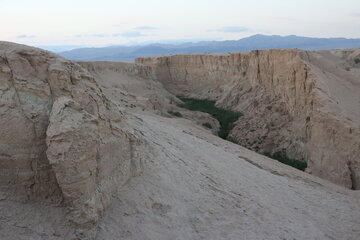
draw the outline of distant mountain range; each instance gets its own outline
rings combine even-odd
[[[360,48],[360,39],[332,38],[313,38],[296,36],[292,35],[288,36],[280,36],[276,35],[270,36],[258,34],[238,40],[226,41],[205,41],[194,43],[185,43],[177,45],[167,44],[155,44],[132,46],[114,46],[98,48],[80,48],[58,53],[60,55],[71,60],[82,61],[132,61],[138,57],[165,55],[176,54],[209,53],[219,53],[236,52],[260,49],[289,48],[295,48],[307,50],[347,49],[348,48]]]

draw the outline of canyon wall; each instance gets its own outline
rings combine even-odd
[[[350,77],[338,87],[336,77],[341,71],[332,66],[326,69],[311,56],[310,60],[300,60],[306,57],[296,52],[284,51],[286,56],[281,61],[282,52],[274,52],[273,69],[263,70],[266,65],[259,61],[260,70],[249,65],[253,54],[259,58],[267,52],[255,52],[241,56],[243,64],[226,67],[231,62],[221,55],[223,66],[217,64],[217,57],[198,57],[199,62],[190,66],[192,70],[181,67],[184,62],[169,70],[170,60],[164,66],[106,62],[89,62],[75,63],[43,50],[7,42],[0,43],[0,239],[176,239],[237,239],[241,235],[248,239],[330,239],[334,238],[359,239],[359,191],[352,191],[297,170],[213,135],[209,130],[201,126],[201,121],[212,122],[208,114],[189,111],[175,106],[182,101],[164,89],[163,85],[179,95],[216,99],[221,106],[243,111],[247,114],[237,125],[231,136],[241,141],[244,133],[264,136],[262,131],[272,134],[271,138],[290,152],[303,156],[304,151],[320,156],[326,162],[332,154],[340,158],[342,153],[349,161],[344,176],[351,178],[352,187],[356,189],[357,163],[353,158],[358,152],[354,138],[358,136],[356,95],[346,94],[351,89],[357,90],[357,78]],[[267,71],[274,72],[274,81],[281,81],[286,85],[283,74],[295,85],[296,102],[285,91],[289,86],[267,86]],[[325,57],[331,60],[331,56],[351,62],[355,52],[334,52]],[[317,77],[324,72],[332,75],[331,81],[326,80],[327,91]],[[300,145],[294,145],[294,152],[285,147],[291,137]],[[184,117],[172,117],[167,110],[180,110]],[[325,169],[322,162],[315,162],[310,170]],[[347,71],[349,76],[358,69],[355,65]],[[298,67],[289,74],[285,70],[293,65]],[[213,68],[211,77],[204,66]],[[166,74],[178,74],[170,81]],[[343,166],[342,158],[337,162],[339,168]],[[203,85],[210,78],[212,86]],[[254,79],[246,74],[251,74],[258,78]],[[279,134],[276,128],[285,130]],[[338,174],[337,168],[330,174]],[[319,144],[325,137],[329,140]]]
[[[211,99],[217,101],[217,106],[243,112],[244,116],[237,121],[230,135],[234,139],[240,144],[256,151],[266,153],[282,153],[292,159],[305,160],[308,164],[308,172],[352,189],[360,189],[360,67],[354,60],[360,57],[360,50],[332,51],[317,51],[281,50],[265,50],[242,53],[220,54],[207,54],[181,55],[141,58],[136,59],[136,63],[151,67],[158,80],[172,93],[178,96]]]

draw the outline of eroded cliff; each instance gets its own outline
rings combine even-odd
[[[199,118],[207,122],[213,120],[209,115],[180,110],[184,117],[176,118],[168,114],[168,110],[179,110],[176,106],[180,101],[163,87],[149,66],[126,63],[74,63],[43,50],[0,41],[0,171],[0,240],[53,239],[187,239],[237,239],[241,236],[247,239],[359,239],[360,208],[358,191],[352,191],[284,165],[211,134],[209,130],[188,120]]]
[[[218,106],[243,112],[244,116],[239,119],[231,133],[231,137],[237,140],[239,144],[259,152],[278,153],[284,153],[290,158],[307,161],[309,167],[307,171],[346,187],[356,189],[360,188],[360,81],[359,73],[360,65],[354,60],[360,57],[360,50],[332,51],[304,51],[283,49],[285,50],[266,50],[227,54],[210,55],[181,55],[141,58],[136,59],[136,63],[150,66],[157,77],[171,93],[180,96],[211,99],[216,100]]]
[[[47,203],[51,202],[68,206],[70,210],[70,220],[76,229],[79,237],[89,238],[95,234],[93,230],[108,204],[111,195],[118,185],[122,185],[132,174],[137,169],[130,169],[134,160],[134,146],[137,140],[132,134],[127,131],[124,122],[125,117],[114,102],[110,101],[103,93],[93,76],[76,64],[48,52],[33,48],[2,42],[0,46],[0,77],[1,81],[0,130],[1,137],[0,144],[0,185],[2,198],[17,200],[24,202],[33,200]]]

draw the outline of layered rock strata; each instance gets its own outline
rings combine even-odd
[[[0,166],[0,240],[52,239],[56,240],[71,239],[237,239],[241,236],[247,239],[359,239],[359,192],[347,189],[281,164],[266,157],[215,136],[203,127],[187,119],[210,120],[208,115],[183,111],[183,117],[175,118],[168,114],[168,110],[181,111],[175,105],[180,101],[165,89],[148,66],[125,63],[74,63],[42,50],[0,41]],[[334,52],[344,58],[351,58],[353,53]],[[353,141],[344,137],[335,141]]]
[[[227,54],[179,55],[142,58],[136,59],[136,63],[151,67],[158,80],[172,93],[179,96],[217,100],[217,106],[243,112],[244,116],[239,119],[230,135],[242,145],[256,151],[272,153],[281,152],[294,159],[305,160],[308,164],[308,172],[352,189],[360,189],[360,65],[355,61],[360,55],[360,50],[328,51],[306,51],[282,49],[278,50],[266,50]]]
[[[123,123],[125,118],[115,103],[111,102],[104,94],[92,75],[76,64],[48,52],[37,49],[1,42],[0,47],[0,89],[1,93],[0,120],[0,187],[3,198],[25,202],[30,200],[63,204],[70,209],[70,219],[78,231],[79,237],[87,238],[94,234],[92,231],[107,205],[113,191],[130,177],[136,169],[131,169],[134,160],[134,147],[137,140],[132,134],[126,131],[126,127]]]

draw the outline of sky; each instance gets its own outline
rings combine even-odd
[[[313,37],[335,37],[360,38],[360,0],[204,0],[71,0],[0,0],[0,40],[21,43],[34,46],[98,46],[143,44],[154,42],[164,42],[173,43],[189,41],[214,40],[235,40],[256,34],[277,35],[293,35]]]

